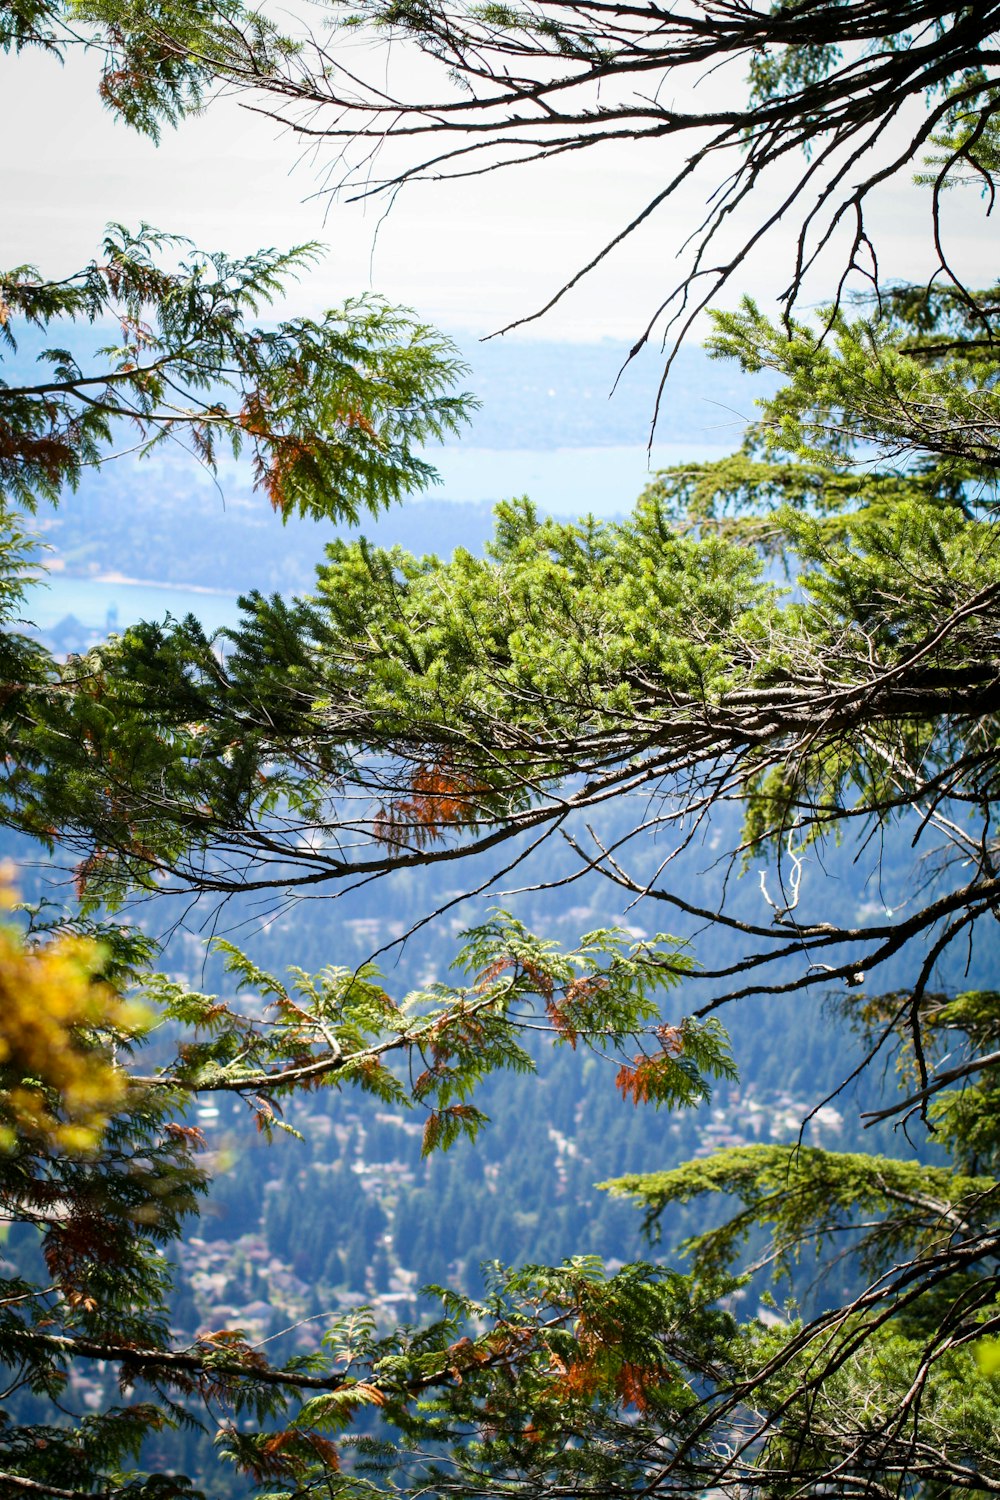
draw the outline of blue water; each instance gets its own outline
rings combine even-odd
[[[33,586],[27,592],[24,613],[25,622],[46,633],[72,614],[86,628],[116,630],[141,619],[162,620],[168,613],[176,618],[192,613],[210,630],[235,623],[238,617],[236,594],[205,592],[166,585],[128,584],[98,579],[82,579],[50,574],[47,579]]]
[[[588,513],[603,517],[628,512],[656,469],[683,463],[722,458],[735,447],[690,442],[656,444],[650,457],[641,445],[561,448],[542,451],[527,449],[491,449],[457,446],[431,451],[427,455],[440,474],[442,483],[433,490],[435,498],[457,501],[492,501],[526,494],[543,510],[559,516],[575,516]]]

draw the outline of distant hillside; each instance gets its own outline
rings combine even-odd
[[[651,354],[627,367],[613,396],[611,391],[627,352],[611,342],[578,345],[497,340],[463,349],[472,370],[466,384],[483,402],[462,444],[427,453],[444,474],[445,484],[376,520],[365,517],[363,532],[377,542],[448,554],[459,544],[478,550],[490,533],[493,502],[527,492],[542,507],[564,514],[618,514],[630,508],[648,477],[646,447],[660,373],[660,361]],[[247,465],[226,463],[217,481],[181,448],[166,446],[144,463],[126,457],[85,475],[77,493],[65,495],[56,513],[40,514],[37,523],[53,560],[70,576],[106,573],[228,590],[301,591],[310,588],[315,564],[336,528],[300,519],[279,525],[263,498],[253,494]],[[763,384],[691,347],[680,353],[662,402],[654,464],[683,461],[735,448]],[[1,370],[8,383],[30,375],[43,340],[23,337],[16,357],[5,359]]]
[[[582,344],[505,338],[474,342],[462,337],[455,339],[470,370],[465,386],[482,402],[466,440],[474,446],[495,449],[550,449],[572,447],[648,445],[664,360],[653,347],[630,361],[628,347],[611,340]],[[713,361],[699,346],[680,349],[660,401],[656,432],[657,442],[735,447],[747,422],[753,418],[754,398],[775,386],[770,376],[748,377],[731,361]],[[54,327],[48,338],[33,330],[15,329],[18,351],[0,350],[0,372],[9,385],[37,374],[37,357],[48,344],[70,341],[70,330]],[[84,367],[100,358],[87,352],[115,340],[116,328],[82,330],[71,340]]]
[[[592,344],[573,344],[497,339],[462,349],[472,371],[469,386],[483,403],[471,429],[470,442],[482,447],[541,449],[610,445],[646,447],[664,363],[655,350],[647,351],[626,366],[628,349],[609,340]],[[660,404],[655,439],[663,444],[738,446],[744,426],[753,418],[755,397],[775,387],[774,379],[745,376],[733,362],[712,360],[700,347],[685,347],[677,355]]]

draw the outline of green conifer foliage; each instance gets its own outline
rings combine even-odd
[[[19,330],[33,327],[52,337],[61,323],[114,324],[121,340],[81,362],[65,347],[48,347],[39,358],[44,370],[33,381],[0,386],[0,498],[33,509],[39,498],[56,501],[63,486],[76,487],[83,467],[95,464],[124,433],[143,455],[166,440],[183,442],[214,473],[220,453],[248,454],[256,483],[282,517],[295,513],[353,520],[378,511],[436,477],[418,449],[459,429],[470,403],[450,389],[464,370],[448,340],[376,299],[354,301],[318,320],[298,319],[269,328],[247,323],[316,257],[317,246],[304,246],[288,252],[264,251],[240,260],[199,254],[187,242],[143,226],[137,233],[112,225],[98,258],[78,274],[47,282],[29,265],[0,274],[0,332],[9,352],[16,352]]]

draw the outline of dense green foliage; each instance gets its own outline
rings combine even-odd
[[[486,559],[459,551],[449,563],[335,544],[311,601],[252,600],[220,658],[194,623],[135,629],[12,704],[14,817],[84,844],[81,890],[125,894],[131,882],[229,889],[364,876],[504,846],[518,864],[549,827],[565,832],[578,857],[622,887],[739,936],[739,957],[597,933],[566,958],[505,917],[472,935],[466,989],[434,988],[397,1007],[365,968],[279,982],[233,952],[230,960],[261,1001],[249,1010],[161,986],[158,1001],[199,1038],[135,1086],[174,1097],[216,1091],[242,1094],[268,1129],[288,1091],[321,1080],[361,1084],[391,1103],[424,1106],[426,1150],[474,1132],[483,1118],[469,1094],[491,1069],[532,1067],[516,1033],[523,1023],[620,1053],[618,1085],[626,1100],[691,1104],[729,1063],[711,1014],[725,997],[846,984],[873,1050],[896,1048],[908,1096],[897,1112],[930,1118],[960,1167],[751,1145],[670,1173],[619,1184],[655,1208],[722,1190],[744,1200],[732,1221],[695,1237],[689,1278],[641,1266],[605,1279],[592,1263],[498,1279],[494,1302],[451,1297],[449,1319],[432,1333],[355,1336],[347,1373],[312,1358],[307,1378],[329,1393],[255,1438],[230,1428],[221,1439],[252,1475],[306,1485],[316,1455],[327,1475],[338,1460],[324,1444],[371,1402],[397,1430],[404,1475],[472,1490],[516,1471],[518,1487],[571,1484],[625,1492],[639,1482],[682,1493],[767,1472],[770,1487],[907,1478],[929,1488],[964,1481],[974,1440],[976,1473],[993,1482],[993,1375],[977,1363],[995,1325],[995,1190],[990,1168],[996,997],[981,993],[946,1003],[933,985],[936,961],[998,903],[989,830],[995,769],[993,624],[997,593],[986,456],[926,453],[912,434],[905,462],[868,473],[845,507],[854,456],[837,413],[851,364],[868,356],[884,367],[898,324],[844,324],[834,358],[767,404],[741,458],[664,476],[630,522],[568,527],[508,506]],[[803,871],[811,843],[907,822],[934,853],[936,872],[900,909],[860,923],[809,912],[824,893]],[[749,1233],[763,1266],[847,1251],[861,1279],[856,1297],[803,1320],[743,1326],[719,1311]],[[727,907],[725,865],[716,894],[670,879],[692,827],[709,828],[731,801],[745,807],[744,855],[768,860],[756,919]],[[721,341],[797,366],[807,331],[778,334],[751,309],[722,325]],[[570,815],[642,787],[658,799],[610,845]],[[255,1354],[227,1335],[227,1378],[267,1384],[271,1416],[304,1379],[295,1368],[262,1374]],[[680,980],[710,989],[699,1021],[660,1018],[647,985]],[[906,356],[909,393],[924,379],[930,396],[959,379],[951,352]],[[866,976],[928,933],[906,988],[878,997]],[[791,596],[746,546],[762,534],[798,579]],[[727,512],[682,513],[685,493],[719,494],[742,469],[749,482],[728,489]],[[383,1471],[387,1452],[366,1437],[343,1484]],[[399,1048],[424,1056],[409,1086],[381,1058]],[[191,1397],[207,1378],[200,1345],[178,1391]],[[142,1374],[166,1381],[167,1353],[145,1345]],[[960,462],[965,488],[933,482],[937,467]],[[989,388],[989,354],[961,358]],[[657,870],[643,869],[643,842],[657,833]]]
[[[998,1491],[997,992],[943,983],[1000,909],[997,855],[996,295],[951,283],[878,294],[849,317],[842,296],[816,323],[770,322],[751,304],[717,320],[716,353],[784,377],[734,458],[663,474],[626,523],[546,522],[525,502],[501,507],[488,556],[414,557],[398,549],[334,543],[306,600],[247,598],[240,627],[210,640],[195,621],[134,626],[85,657],[58,662],[9,627],[3,638],[4,819],[74,858],[82,914],[51,926],[41,911],[0,954],[0,982],[37,1002],[4,1015],[0,1195],[8,1218],[37,1232],[35,1268],[6,1269],[0,1301],[0,1355],[9,1369],[0,1437],[0,1488],[12,1495],[182,1497],[196,1488],[168,1462],[144,1465],[156,1434],[204,1419],[222,1456],[269,1495],[704,1494],[935,1496]],[[607,1271],[591,1257],[492,1272],[484,1297],[441,1289],[437,1320],[387,1333],[356,1310],[328,1327],[318,1350],[272,1359],[239,1328],[197,1329],[173,1346],[168,1257],[206,1184],[210,1159],[192,1112],[214,1097],[242,1100],[266,1137],[305,1090],[351,1086],[421,1120],[424,1155],[477,1135],[490,1073],[532,1074],[535,1036],[612,1061],[624,1103],[687,1109],[736,1072],[717,1011],[740,1000],[832,992],[863,1037],[860,1063],[892,1058],[903,1097],[867,1115],[902,1126],[898,1157],[763,1141],[609,1184],[659,1218],[708,1194],[724,1199],[689,1237],[687,1271],[645,1262]],[[86,356],[51,349],[39,385],[0,385],[0,457],[5,503],[51,500],[131,422],[142,450],[181,430],[205,464],[245,444],[277,509],[349,516],[384,505],[428,472],[414,446],[461,418],[448,344],[376,303],[270,329],[245,323],[302,257],[204,258],[155,233],[112,231],[100,262],[59,283],[22,268],[0,281],[0,327],[11,342],[27,327],[118,319],[123,341]],[[836,153],[863,151],[906,98],[929,95],[928,115],[900,161],[937,135],[933,202],[967,168],[993,179],[992,5],[956,9],[862,1],[654,17],[654,50],[627,7],[589,16],[377,6],[368,19],[402,28],[521,112],[572,82],[738,56],[750,67],[750,105],[712,123],[747,155],[713,214],[730,215],[768,162],[805,143],[831,177],[819,200],[835,222],[861,204],[874,178],[841,203]],[[154,975],[151,947],[100,909],[139,896],[273,893],[272,902],[457,862],[476,857],[411,929],[510,877],[537,888],[603,877],[622,902],[666,905],[680,938],[602,926],[561,947],[499,910],[465,933],[456,976],[395,997],[371,962],[278,976],[229,945],[225,996]],[[231,6],[18,3],[0,6],[0,43],[106,49],[105,100],[141,129],[178,118],[220,74],[306,97],[317,82],[267,22]],[[878,861],[868,909],[840,907],[815,876],[839,840],[851,850],[910,843],[920,863],[891,907]],[[58,1401],[74,1370],[92,1360],[118,1371],[122,1403],[63,1421]],[[740,1321],[740,1296],[770,1270],[792,1275],[793,1304]],[[20,520],[6,509],[2,603],[12,625],[24,563]],[[847,1280],[807,1310],[799,1273],[840,1263]],[[494,65],[541,55],[559,66],[536,87]],[[936,1137],[938,1160],[903,1151],[907,1129]],[[684,856],[698,842],[710,852],[696,884]],[[614,826],[596,816],[612,803],[630,814]]]
[[[312,600],[252,599],[221,657],[195,624],[137,627],[66,670],[85,692],[50,692],[6,705],[19,763],[8,782],[13,817],[30,832],[55,828],[78,845],[90,891],[110,895],[136,881],[226,891],[314,886],[481,851],[519,864],[532,842],[563,829],[606,876],[694,915],[717,907],[629,872],[638,834],[685,839],[692,810],[707,823],[713,803],[746,802],[745,854],[780,846],[787,879],[798,889],[801,850],[814,838],[927,803],[926,834],[943,829],[976,867],[976,814],[990,799],[997,754],[990,716],[995,706],[996,539],[989,508],[990,455],[943,456],[894,431],[895,466],[858,469],[838,413],[847,385],[885,367],[901,336],[898,319],[844,325],[837,350],[820,349],[815,380],[789,384],[767,403],[741,457],[664,475],[628,522],[573,525],[538,519],[528,504],[504,507],[486,560],[459,550],[449,563],[341,542],[330,548]],[[950,917],[949,942],[995,899],[989,862],[935,886],[927,899],[864,929],[821,921],[786,895],[772,898],[775,919],[750,924],[743,972],[796,954],[808,929],[811,964],[786,983],[805,987],[872,971],[910,939]],[[780,334],[752,311],[723,321],[719,350],[792,366],[805,360],[806,329]],[[911,398],[980,380],[989,396],[993,365],[990,351],[903,356]],[[641,790],[658,796],[624,846],[612,855],[568,817]],[[794,597],[745,541],[759,539],[799,571]],[[979,443],[991,442],[988,411]],[[960,804],[972,822],[955,825]]]

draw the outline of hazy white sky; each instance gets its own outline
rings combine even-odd
[[[481,336],[537,306],[660,188],[679,148],[674,144],[624,145],[574,155],[555,164],[460,183],[420,185],[401,194],[374,241],[381,207],[338,204],[316,195],[325,156],[303,159],[301,145],[274,124],[225,99],[166,137],[158,148],[113,121],[94,96],[95,68],[84,59],[63,67],[45,56],[0,59],[0,130],[7,145],[0,168],[0,265],[32,260],[54,275],[74,269],[94,254],[104,223],[111,218],[185,232],[202,247],[237,251],[319,238],[330,247],[323,265],[294,295],[303,311],[370,287],[416,308],[428,321]],[[716,182],[708,174],[682,198],[660,211],[638,236],[530,332],[552,339],[633,338],[673,281],[677,248]],[[920,275],[928,266],[927,193],[900,182],[885,189],[875,217],[882,268],[892,276]],[[949,204],[950,246],[970,276],[982,280],[996,275],[995,234],[974,191],[962,190]],[[785,284],[789,262],[780,230],[747,268],[741,287],[766,302]],[[827,290],[821,275],[814,286],[817,299]]]

